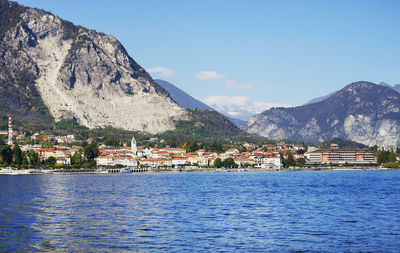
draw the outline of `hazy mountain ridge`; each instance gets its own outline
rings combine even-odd
[[[10,111],[23,119],[23,114],[37,113],[37,118],[59,119],[75,117],[82,124],[91,128],[107,126],[155,133],[174,129],[176,120],[188,119],[188,114],[174,102],[163,88],[153,81],[149,74],[129,56],[124,48],[113,36],[86,29],[63,20],[45,11],[24,7],[12,2],[1,0],[0,5],[1,16],[0,72],[2,104],[2,112]],[[31,107],[33,97],[37,102],[37,107]],[[29,94],[22,94],[24,90],[30,90]],[[26,103],[20,104],[21,99]]]
[[[180,106],[184,108],[191,109],[210,110],[214,110],[218,111],[228,118],[238,127],[244,124],[245,124],[246,121],[233,117],[230,115],[226,113],[215,108],[213,108],[209,106],[201,101],[193,97],[189,94],[177,87],[173,84],[167,81],[158,79],[157,78],[156,82],[166,90],[167,90],[174,101]]]
[[[180,107],[190,109],[211,110],[212,108],[200,101],[190,95],[184,91],[180,89],[171,83],[167,81],[159,79],[154,80],[169,93],[171,97]]]
[[[400,94],[390,88],[363,81],[350,84],[333,95],[320,102],[310,104],[291,108],[275,108],[265,111],[249,120],[244,129],[251,133],[255,133],[271,139],[289,139],[310,141],[316,143],[337,137],[352,140],[366,145],[397,146],[400,144]]]

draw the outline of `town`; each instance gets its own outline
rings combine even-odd
[[[9,115],[8,131],[0,131],[0,141],[4,139],[7,145],[3,145],[1,152],[0,163],[1,167],[58,169],[62,171],[85,169],[94,170],[101,172],[125,172],[168,171],[198,171],[210,169],[216,169],[227,170],[231,169],[242,170],[269,170],[278,171],[286,168],[293,169],[331,167],[375,167],[382,164],[386,167],[393,168],[398,168],[399,155],[394,152],[375,149],[357,148],[342,148],[333,143],[328,147],[319,147],[307,145],[278,142],[274,144],[268,144],[258,145],[254,143],[246,142],[222,146],[217,151],[202,147],[200,143],[186,143],[181,147],[171,147],[165,144],[165,140],[153,137],[141,142],[148,145],[137,145],[136,139],[132,137],[129,143],[125,142],[120,145],[108,145],[102,142],[96,142],[94,138],[89,138],[85,140],[77,140],[73,134],[62,136],[56,136],[47,134],[35,133],[29,136],[12,130],[11,115]],[[396,153],[400,152],[397,148]]]

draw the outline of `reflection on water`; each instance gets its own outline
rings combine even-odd
[[[195,251],[297,251],[301,250],[320,251],[400,251],[400,171],[336,171],[331,172],[224,173],[138,174],[110,175],[38,175],[0,176],[0,251]]]

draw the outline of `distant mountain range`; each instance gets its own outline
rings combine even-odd
[[[273,107],[287,107],[287,105],[273,103],[261,102],[255,102],[251,101],[245,96],[238,96],[230,97],[224,96],[216,95],[207,98],[203,101],[218,111],[232,118],[239,119],[243,121],[247,121],[248,120],[255,115]]]
[[[180,107],[190,109],[211,110],[215,110],[223,114],[231,120],[238,127],[246,123],[246,121],[233,117],[222,110],[220,110],[217,108],[213,108],[209,106],[197,99],[193,97],[173,84],[167,81],[159,79],[156,80],[156,82],[166,90],[167,90],[172,98]]]
[[[287,139],[300,140],[317,143],[334,138],[348,139],[354,141],[367,145],[375,145],[391,147],[400,146],[400,94],[391,87],[387,87],[383,85],[377,85],[369,82],[361,81],[349,85],[319,102],[304,105],[290,108],[275,108],[265,111],[249,120],[244,128],[247,132],[258,134],[271,139]]]
[[[167,81],[159,79],[154,80],[169,93],[171,97],[180,107],[190,109],[211,110],[215,110],[223,114],[231,120],[235,125],[240,126],[246,123],[246,121],[255,115],[269,108],[282,106],[284,105],[279,104],[267,103],[253,102],[249,101],[246,97],[240,97],[240,96],[231,98],[222,96],[214,96],[210,97],[205,100],[209,105],[193,97],[175,85]],[[234,100],[236,101],[229,101]]]

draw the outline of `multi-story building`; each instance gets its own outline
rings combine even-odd
[[[141,168],[142,167],[146,167],[156,169],[154,168],[158,168],[165,167],[163,168],[172,167],[172,159],[158,158],[148,158],[140,161]]]
[[[266,152],[268,153],[264,153],[260,154],[260,153],[254,155],[253,160],[254,158],[254,163],[256,168],[269,169],[277,169],[277,170],[281,169],[283,165],[282,162],[282,157],[280,153],[278,152]]]
[[[317,149],[309,153],[309,159],[308,164],[322,164],[353,165],[371,165],[377,163],[377,159],[374,154],[367,149],[340,148],[336,146],[331,146],[331,148],[326,149],[320,148],[322,149]]]

